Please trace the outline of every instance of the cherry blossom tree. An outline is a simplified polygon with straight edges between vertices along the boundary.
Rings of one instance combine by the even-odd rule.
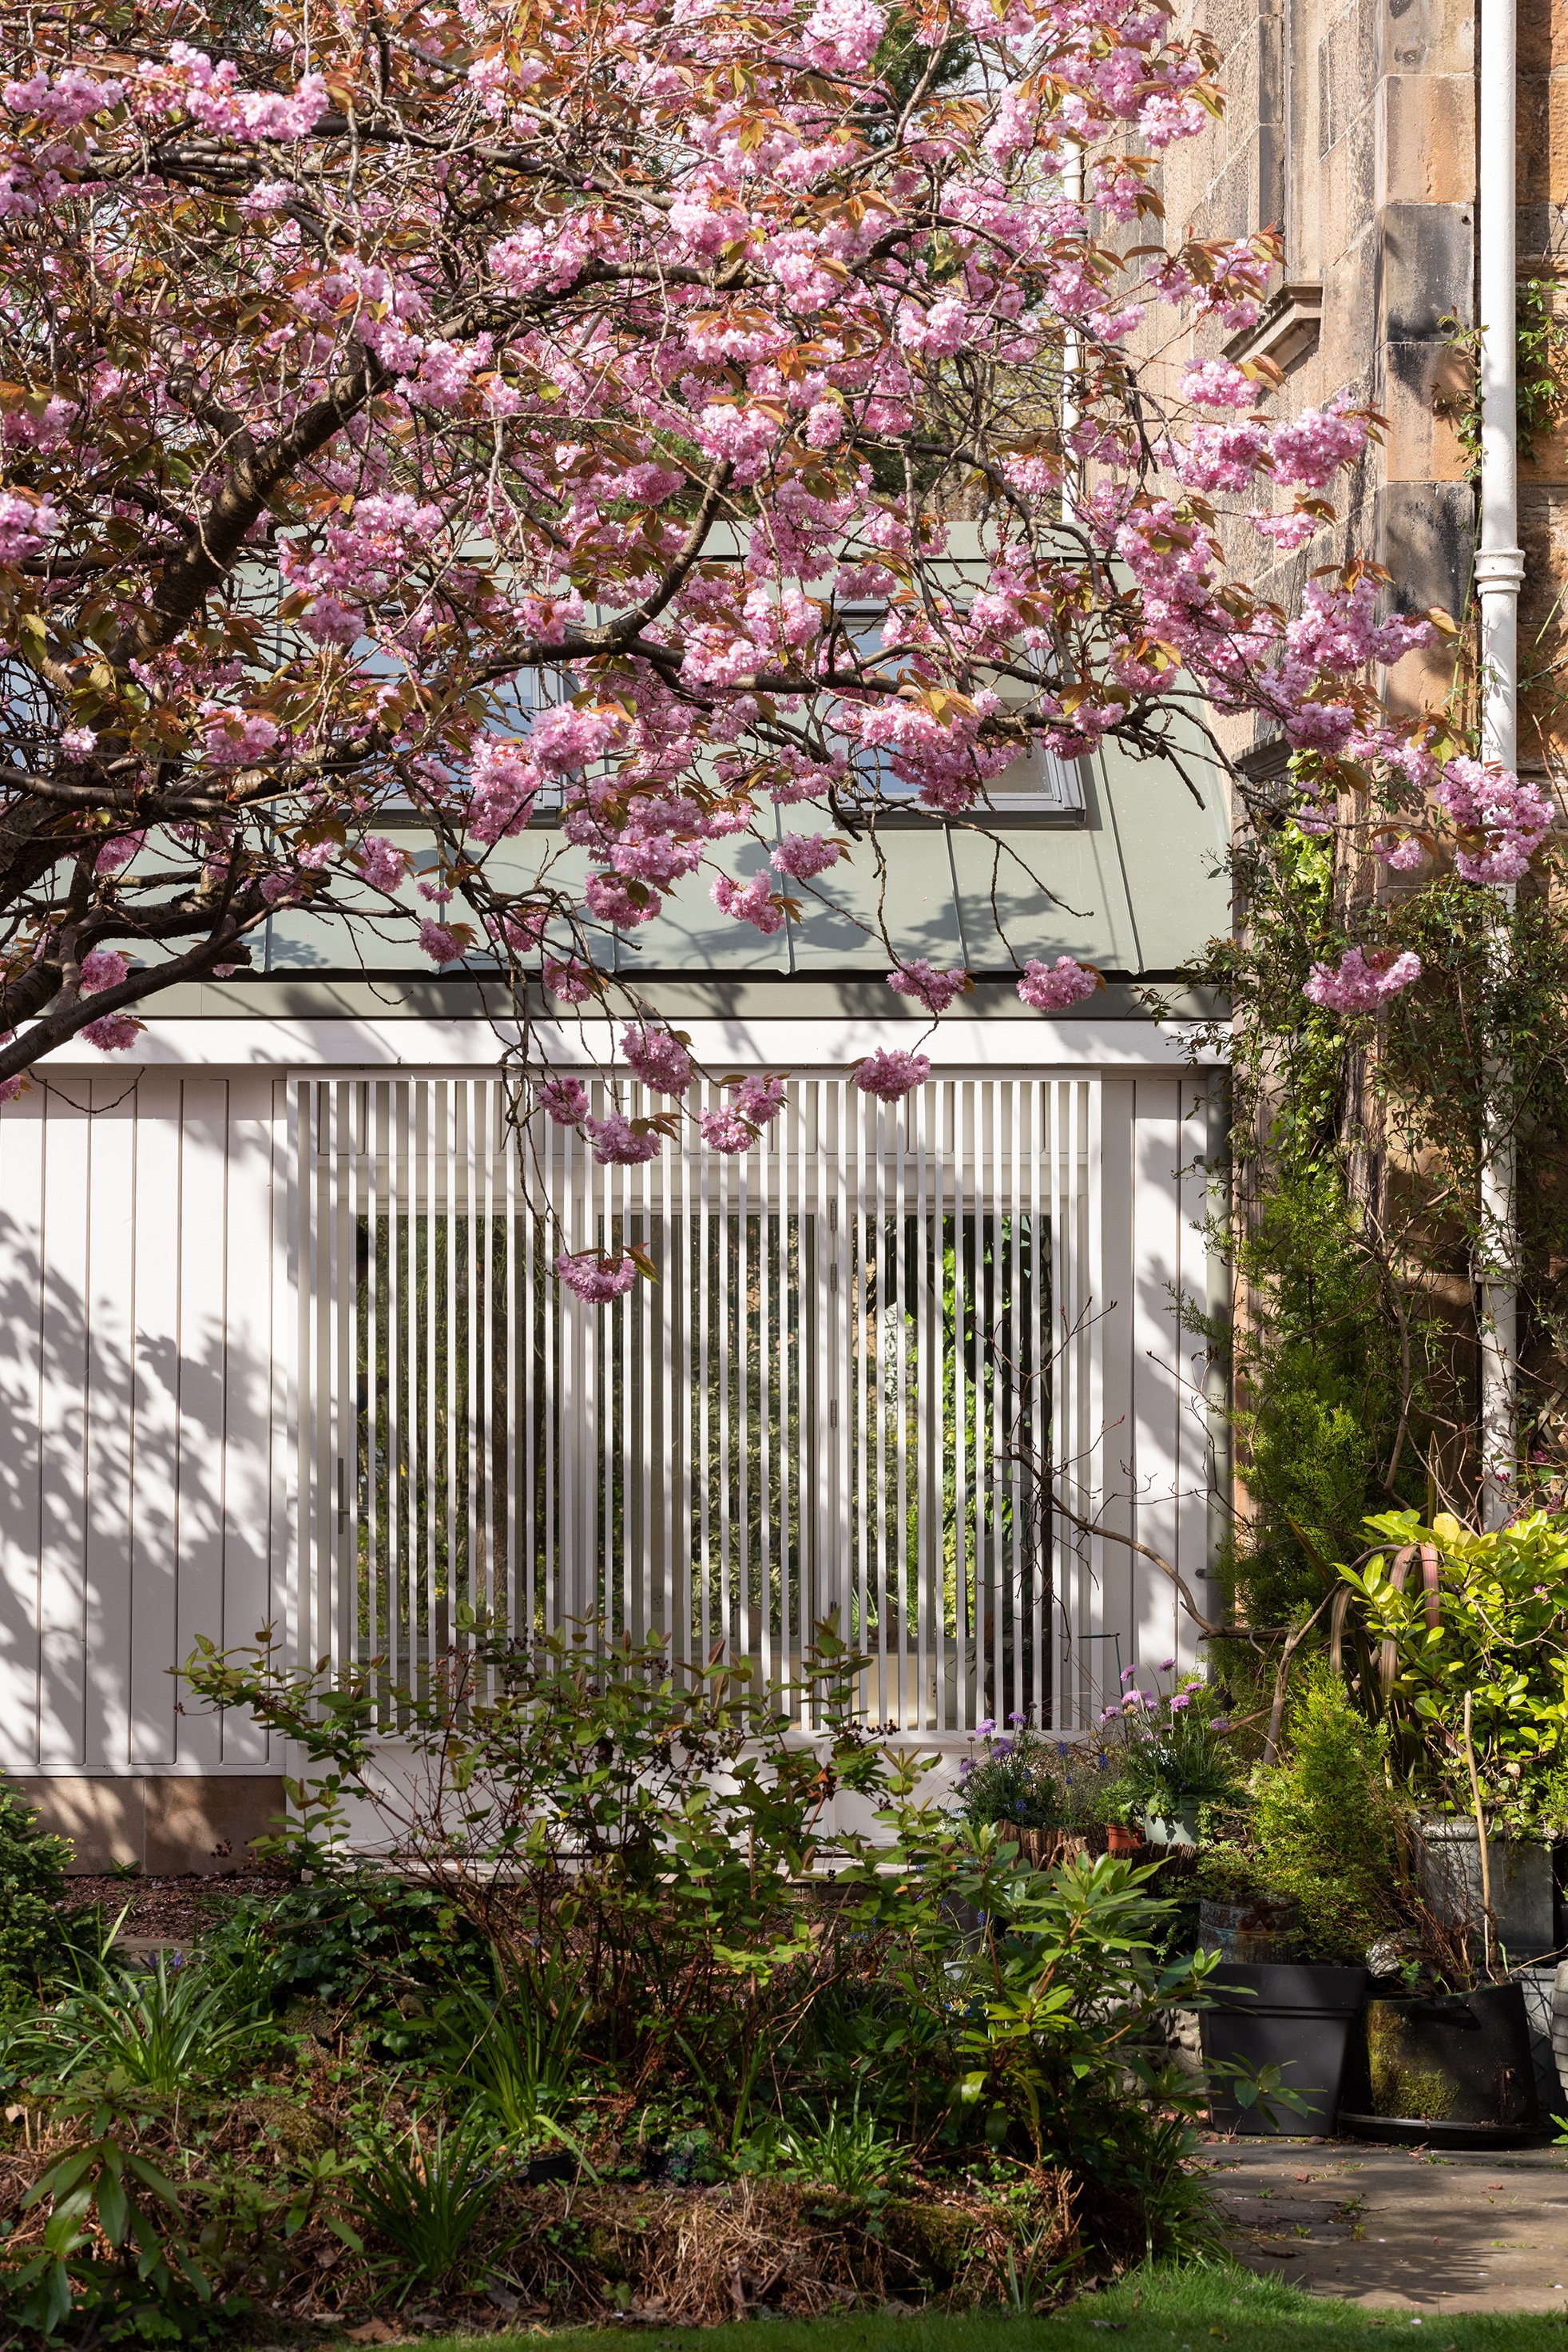
[[[1218,108],[1208,51],[1147,0],[457,0],[457,5],[67,3],[3,12],[0,628],[6,650],[0,823],[0,1090],[78,1032],[110,1053],[135,1036],[138,1006],[172,982],[241,967],[269,913],[413,930],[435,968],[472,963],[510,980],[525,1065],[538,1009],[607,993],[605,942],[695,888],[766,934],[798,916],[894,790],[949,820],[985,824],[988,784],[1033,743],[1071,760],[1112,737],[1147,755],[1168,750],[1177,712],[1264,710],[1293,744],[1301,822],[1327,824],[1352,776],[1373,849],[1400,868],[1450,827],[1483,879],[1527,862],[1547,820],[1533,788],[1479,768],[1435,720],[1393,721],[1376,676],[1431,634],[1356,560],[1315,580],[1288,614],[1226,573],[1216,499],[1288,549],[1333,523],[1325,493],[1376,426],[1348,404],[1270,422],[1266,373],[1208,358],[1156,383],[1128,353],[1144,319],[1249,324],[1277,256],[1271,240],[1164,241],[1150,162]],[[675,1129],[695,1072],[681,1043],[632,1005],[624,1056],[672,1110],[591,1128],[601,1159],[648,1158]],[[782,1099],[775,1081],[748,1078],[702,1128],[711,1149],[742,1150]],[[1408,957],[1314,977],[1321,1001],[1354,1012],[1415,978]],[[1024,1002],[1060,1010],[1098,982],[1071,958],[1019,965]],[[892,987],[937,1018],[968,980],[893,956]],[[863,1087],[894,1100],[926,1075],[920,1052],[884,1049],[859,1069]],[[584,1090],[535,1065],[539,1115],[587,1126]],[[572,1278],[590,1291],[631,1275],[584,1265]],[[953,562],[960,516],[984,562]],[[410,823],[434,856],[411,875]]]

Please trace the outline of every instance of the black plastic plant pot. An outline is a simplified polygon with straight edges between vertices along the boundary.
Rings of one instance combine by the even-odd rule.
[[[1340,2117],[1341,2130],[1359,2137],[1406,2144],[1477,2147],[1526,2145],[1543,2136],[1523,1990],[1512,1982],[1464,1994],[1368,1999],[1346,2070]]]
[[[1333,2129],[1352,2032],[1368,1980],[1366,1969],[1308,1965],[1221,1963],[1205,1980],[1212,2006],[1200,2012],[1202,2051],[1209,2074],[1210,2113],[1217,2129],[1249,2136],[1330,2136]],[[1217,2065],[1242,2067],[1254,2079],[1270,2068],[1278,2069],[1280,2086],[1294,2094],[1301,2105],[1271,2100],[1263,2093],[1249,2105],[1238,2098],[1235,2077],[1213,2070]]]

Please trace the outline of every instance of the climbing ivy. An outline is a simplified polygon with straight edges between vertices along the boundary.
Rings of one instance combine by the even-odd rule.
[[[1240,936],[1213,949],[1199,976],[1227,992],[1232,1006],[1234,1204],[1229,1231],[1238,1296],[1230,1328],[1206,1325],[1212,1346],[1232,1353],[1231,1414],[1241,1500],[1224,1564],[1237,1616],[1254,1626],[1298,1622],[1333,1590],[1333,1565],[1364,1550],[1365,1516],[1398,1505],[1475,1516],[1479,1320],[1474,1273],[1484,1098],[1501,1108],[1520,1142],[1524,1458],[1521,1486],[1549,1490],[1568,1465],[1559,1373],[1568,1352],[1568,1205],[1560,1155],[1568,1136],[1568,940],[1561,918],[1563,866],[1549,849],[1511,911],[1495,894],[1439,867],[1422,881],[1367,877],[1365,855],[1349,828],[1313,837],[1281,818],[1259,826],[1236,860]],[[1302,992],[1312,961],[1348,938],[1418,952],[1424,977],[1374,1015],[1350,1020],[1320,1010]]]

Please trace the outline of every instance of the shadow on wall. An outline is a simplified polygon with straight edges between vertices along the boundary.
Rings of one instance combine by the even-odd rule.
[[[271,1138],[268,1127],[232,1117],[226,1082],[167,1080],[127,1087],[99,1110],[104,1081],[39,1086],[0,1120],[0,1761],[49,1821],[80,1841],[79,1867],[134,1862],[148,1869],[232,1868],[280,1796],[277,1766],[254,1722],[182,1709],[174,1672],[203,1632],[228,1643],[250,1639],[273,1614],[283,1515],[273,1487],[282,1393],[272,1359]]]

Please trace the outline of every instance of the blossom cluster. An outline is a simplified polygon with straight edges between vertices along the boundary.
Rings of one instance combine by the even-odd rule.
[[[962,36],[979,67],[965,97],[896,104],[877,67],[892,16],[883,0],[772,0],[762,13],[561,0],[520,40],[503,0],[417,14],[372,44],[351,9],[301,27],[281,10],[266,49],[235,52],[225,11],[127,0],[112,26],[19,12],[0,100],[0,218],[8,300],[0,322],[0,629],[30,680],[5,706],[0,814],[37,793],[88,812],[47,882],[23,893],[5,971],[36,972],[85,870],[100,938],[161,861],[243,933],[290,907],[412,940],[437,972],[502,967],[568,1006],[606,997],[676,893],[706,894],[721,918],[780,943],[889,804],[984,825],[990,786],[1030,744],[1074,761],[1196,695],[1221,712],[1253,711],[1320,766],[1322,812],[1342,765],[1382,795],[1374,836],[1396,869],[1424,856],[1412,785],[1453,833],[1458,874],[1482,887],[1520,877],[1552,816],[1538,786],[1460,758],[1418,773],[1415,727],[1388,716],[1376,674],[1427,645],[1431,628],[1353,559],[1282,610],[1234,577],[1208,500],[1234,497],[1281,547],[1322,529],[1335,480],[1359,461],[1376,421],[1344,397],[1283,417],[1253,366],[1195,360],[1168,401],[1136,382],[1130,337],[1201,317],[1228,333],[1253,320],[1279,252],[1270,238],[1105,240],[1099,214],[1126,227],[1158,215],[1151,161],[1212,119],[1207,47],[1144,0],[951,0],[898,32],[936,57]],[[648,1161],[684,1118],[720,1154],[746,1151],[784,1102],[779,1080],[741,1080],[699,1108],[686,1044],[649,1013],[620,1036],[625,1066],[676,1108],[596,1118],[580,1079],[541,1081],[537,1105],[612,1165]],[[1034,937],[1006,943],[1022,1003],[1046,1013],[1088,1000],[1101,975]],[[907,951],[895,905],[877,908],[891,990],[938,1019],[970,980]],[[994,490],[986,579],[956,583],[946,527],[980,470]],[[929,1076],[924,1053],[883,1046],[854,1069],[862,1091],[894,1105]],[[1374,960],[1326,972],[1317,1002],[1352,1012],[1408,982]],[[1061,442],[1016,431],[1018,415],[1056,405],[1069,367],[1073,420]],[[622,1296],[628,1264],[568,1255],[572,1287]],[[109,1049],[129,1042],[129,1014],[82,1027]],[[0,1049],[0,1084],[23,1051],[19,1015]],[[1070,493],[1080,547],[1056,528]]]
[[[1302,991],[1309,1000],[1328,1010],[1351,1015],[1373,1013],[1421,978],[1421,959],[1413,951],[1378,949],[1368,951],[1357,946],[1345,950],[1337,967],[1315,961]]]

